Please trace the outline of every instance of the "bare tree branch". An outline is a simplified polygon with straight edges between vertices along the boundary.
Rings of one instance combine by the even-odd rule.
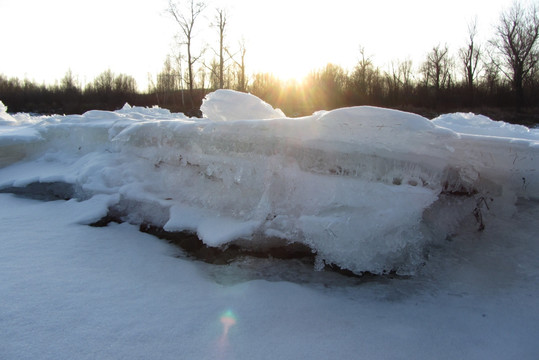
[[[503,74],[511,81],[515,93],[518,107],[522,106],[524,102],[524,83],[530,79],[530,75],[539,62],[539,51],[538,47],[539,29],[539,19],[537,6],[533,5],[526,9],[519,2],[515,2],[510,9],[503,12],[500,17],[499,23],[496,28],[496,36],[490,42],[502,60],[498,65]]]
[[[468,41],[467,45],[459,50],[459,56],[463,67],[463,71],[465,76],[466,82],[472,95],[474,88],[475,82],[477,75],[481,70],[480,66],[481,62],[482,48],[476,43],[475,39],[477,35],[477,17],[468,25]]]
[[[204,50],[199,55],[194,55],[192,47],[193,43],[195,23],[197,19],[206,8],[206,4],[202,2],[195,2],[194,0],[190,0],[187,4],[186,9],[180,9],[180,5],[172,0],[169,0],[168,12],[178,25],[179,26],[182,39],[179,43],[187,47],[187,82],[189,89],[191,107],[194,107],[193,99],[194,77],[194,65],[203,55]]]

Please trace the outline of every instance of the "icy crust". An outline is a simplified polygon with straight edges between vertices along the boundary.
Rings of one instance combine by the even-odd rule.
[[[459,229],[460,222],[474,217],[482,222],[489,216],[500,216],[509,209],[517,196],[539,198],[537,142],[529,137],[518,138],[515,130],[507,137],[482,136],[475,132],[463,133],[450,126],[442,127],[418,115],[372,107],[345,108],[296,119],[288,118],[253,96],[222,90],[207,96],[203,108],[205,119],[193,119],[158,108],[138,108],[127,105],[115,112],[91,111],[80,116],[14,117],[16,124],[0,126],[1,166],[9,167],[0,172],[0,188],[20,187],[37,182],[72,183],[83,198],[102,199],[95,213],[86,220],[90,224],[105,208],[132,223],[148,223],[172,231],[193,231],[209,246],[227,246],[232,243],[254,248],[265,248],[278,240],[306,244],[316,253],[318,265],[334,264],[358,273],[365,271],[379,273],[390,270],[409,273],[424,261],[424,247]]]

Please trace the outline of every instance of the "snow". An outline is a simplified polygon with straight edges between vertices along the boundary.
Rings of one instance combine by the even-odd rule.
[[[22,187],[34,183],[66,183],[76,188],[77,196],[84,199],[101,194],[114,195],[117,202],[108,204],[109,209],[117,208],[124,220],[134,224],[149,223],[169,231],[193,231],[209,246],[226,246],[239,242],[254,249],[267,246],[271,239],[308,245],[316,254],[318,267],[333,264],[359,274],[366,271],[378,273],[394,270],[401,274],[413,274],[424,262],[422,256],[425,246],[441,241],[454,230],[438,219],[448,217],[445,193],[467,193],[475,197],[462,200],[461,212],[481,211],[481,220],[509,211],[517,197],[539,198],[539,184],[536,171],[538,150],[535,130],[523,131],[522,127],[493,125],[481,117],[453,114],[430,121],[418,115],[373,107],[345,108],[291,120],[252,95],[221,89],[207,96],[203,104],[204,119],[190,118],[161,109],[125,106],[116,112],[90,111],[82,115],[39,117],[33,120],[23,116],[20,124],[0,128],[0,144],[3,150],[0,187]],[[477,135],[505,129],[510,138]],[[468,120],[475,131],[463,132],[463,118]],[[437,215],[425,216],[429,208],[437,208]],[[251,111],[254,118],[246,119]]]
[[[0,105],[0,192],[34,195],[41,202],[0,193],[0,359],[112,358],[324,358],[535,358],[539,352],[536,336],[539,330],[539,290],[538,241],[539,189],[538,174],[539,130],[505,124],[471,114],[448,114],[431,121],[417,115],[373,107],[345,108],[293,119],[251,95],[222,90],[208,95],[203,105],[204,119],[189,118],[163,109],[126,106],[117,111],[91,111],[81,115],[32,116],[28,114],[10,114]],[[307,245],[316,255],[315,269],[299,260],[239,258],[226,265],[203,264],[174,246],[137,230],[144,223],[172,232],[193,231],[208,246],[224,248],[236,245],[260,251],[286,242]],[[323,270],[326,263],[354,272],[395,275],[355,278]],[[111,213],[125,222],[100,228],[88,226]]]
[[[451,129],[460,133],[473,135],[494,136],[509,138],[519,138],[533,140],[538,143],[539,139],[539,132],[521,125],[517,125],[506,123],[502,121],[495,121],[483,115],[478,115],[471,113],[455,113],[453,114],[444,114],[432,120],[433,123],[439,126]]]
[[[10,125],[15,123],[16,122],[7,112],[7,106],[4,105],[3,102],[0,101],[0,125]]]
[[[536,203],[523,203],[517,217],[496,223],[480,234],[459,237],[432,252],[430,261],[421,273],[409,279],[384,279],[363,282],[305,269],[301,272],[291,263],[254,261],[220,266],[193,261],[175,247],[139,231],[135,226],[125,223],[96,228],[78,224],[74,218],[93,209],[94,204],[74,200],[46,202],[18,198],[0,193],[0,291],[2,303],[0,310],[0,358],[5,359],[93,359],[145,358],[250,359],[301,358],[324,359],[328,357],[381,359],[400,358],[534,359],[539,351],[536,336],[539,330],[539,268],[536,260],[539,253],[537,239],[539,208]],[[226,330],[221,318],[227,314],[234,313],[235,323]],[[291,268],[296,272],[285,282],[279,277]]]
[[[218,90],[213,93],[208,94],[201,107],[204,117],[217,121],[248,120],[281,118],[285,117],[284,113],[279,109],[275,109],[270,105],[262,101],[254,95],[230,90]]]

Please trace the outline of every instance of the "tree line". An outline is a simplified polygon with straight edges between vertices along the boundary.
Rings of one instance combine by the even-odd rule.
[[[374,64],[372,56],[368,56],[364,48],[360,48],[360,57],[355,67],[349,71],[333,64],[328,64],[324,68],[313,71],[301,82],[284,82],[270,74],[254,74],[250,86],[250,91],[289,114],[305,115],[317,110],[357,105],[371,105],[389,107],[411,111],[432,117],[440,113],[454,111],[475,111],[496,118],[533,125],[539,123],[537,111],[539,103],[539,21],[537,5],[526,7],[515,1],[512,6],[502,12],[490,40],[483,45],[477,41],[477,18],[469,24],[467,42],[452,55],[448,46],[440,44],[433,46],[422,63],[416,65],[410,60],[393,61],[384,69]]]
[[[103,72],[83,88],[75,75],[69,69],[60,81],[52,85],[40,84],[27,79],[21,80],[17,78],[8,78],[0,73],[0,100],[7,105],[10,112],[29,112],[49,114],[54,113],[81,113],[93,109],[117,109],[127,102],[139,102],[144,95],[138,93],[135,79],[131,75],[113,73],[110,69]]]
[[[167,11],[178,27],[177,45],[164,61],[162,70],[154,77],[150,77],[147,91],[139,91],[133,77],[106,70],[83,88],[70,70],[54,85],[39,85],[26,79],[8,78],[0,74],[0,98],[8,107],[10,111],[78,113],[91,109],[117,109],[127,102],[133,105],[148,106],[155,105],[200,116],[199,108],[205,94],[216,89],[225,88],[251,92],[291,116],[307,115],[317,110],[358,105],[373,105],[413,111],[429,116],[451,111],[472,111],[485,113],[496,118],[496,111],[505,111],[527,119],[532,123],[539,120],[533,117],[539,101],[539,21],[537,5],[525,6],[518,1],[502,12],[489,41],[483,44],[478,42],[477,18],[469,24],[467,41],[458,50],[441,43],[433,46],[422,63],[414,64],[410,59],[396,60],[383,68],[376,65],[364,47],[359,50],[359,60],[352,70],[328,63],[324,68],[311,71],[302,81],[285,81],[270,73],[257,73],[249,76],[246,71],[246,42],[238,41],[236,46],[228,46],[228,12],[222,9],[213,9],[214,16],[208,23],[201,14],[210,11],[205,3],[192,0],[179,4],[170,0]],[[205,45],[196,35],[200,27],[209,27],[215,36],[214,46]]]

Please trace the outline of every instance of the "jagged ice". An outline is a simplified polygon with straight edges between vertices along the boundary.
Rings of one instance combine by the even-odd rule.
[[[201,108],[205,118],[191,118],[162,109],[125,106],[119,111],[90,111],[82,115],[54,116],[9,115],[4,106],[0,106],[0,188],[6,190],[41,183],[65,184],[66,195],[93,202],[92,211],[78,216],[81,223],[91,223],[111,212],[134,224],[148,223],[172,231],[193,231],[208,246],[225,247],[233,243],[250,248],[263,248],[284,242],[306,244],[316,253],[318,266],[332,264],[359,273],[366,271],[377,273],[394,270],[400,273],[412,273],[425,261],[424,249],[462,228],[463,223],[477,222],[474,231],[497,217],[511,216],[517,197],[539,199],[538,165],[539,131],[470,114],[449,114],[430,120],[414,114],[372,107],[354,107],[320,112],[301,118],[286,118],[283,113],[252,95],[226,90],[208,94]]]

